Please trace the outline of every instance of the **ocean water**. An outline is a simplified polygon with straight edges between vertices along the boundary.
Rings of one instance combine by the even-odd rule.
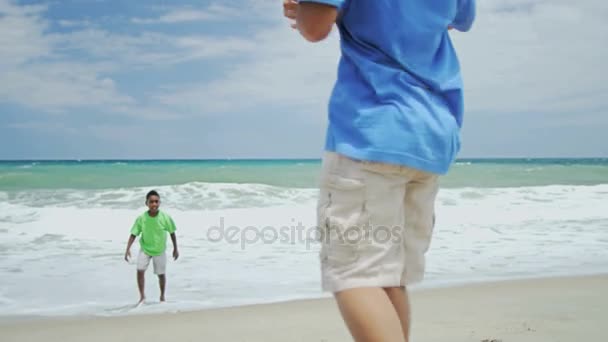
[[[319,289],[318,245],[314,239],[316,185],[320,164],[318,160],[235,160],[187,161],[3,161],[0,165],[0,316],[116,315],[189,310],[325,296]],[[437,224],[428,259],[426,280],[418,287],[427,287],[505,279],[608,272],[608,159],[485,159],[459,161],[443,180],[437,203]],[[173,216],[176,223],[181,256],[179,261],[168,261],[168,303],[159,304],[157,282],[150,268],[146,279],[148,303],[139,307],[132,306],[138,298],[134,264],[125,262],[123,256],[130,228],[135,218],[144,211],[144,195],[150,189],[158,189],[162,198],[161,208]],[[136,244],[132,251],[134,257],[139,249]]]

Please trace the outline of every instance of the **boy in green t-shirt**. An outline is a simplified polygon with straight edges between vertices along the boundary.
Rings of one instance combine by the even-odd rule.
[[[146,196],[146,203],[148,210],[137,218],[132,228],[124,258],[128,263],[131,256],[130,249],[135,240],[135,238],[141,234],[140,241],[140,251],[137,261],[137,279],[140,295],[140,299],[139,303],[143,303],[145,299],[144,289],[145,277],[145,272],[151,260],[153,261],[154,274],[158,275],[161,294],[160,299],[161,303],[165,301],[165,292],[166,278],[165,274],[166,266],[166,238],[167,232],[170,234],[173,245],[173,257],[176,261],[179,256],[175,232],[176,228],[172,218],[166,213],[159,211],[160,201],[160,196],[156,191],[152,190]]]

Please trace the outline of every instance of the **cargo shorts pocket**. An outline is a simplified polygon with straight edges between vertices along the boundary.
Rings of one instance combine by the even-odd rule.
[[[368,237],[369,231],[369,216],[366,211],[366,188],[364,179],[349,178],[334,174],[329,174],[321,188],[317,211],[319,234],[321,245],[320,257],[322,262],[334,268],[346,267],[356,262],[360,257],[366,245],[369,241]]]

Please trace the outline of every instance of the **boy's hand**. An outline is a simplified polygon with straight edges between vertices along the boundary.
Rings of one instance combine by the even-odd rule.
[[[129,260],[131,257],[130,249],[129,251],[128,249],[125,253],[124,260],[127,262],[129,262]]]
[[[283,2],[284,16],[289,19],[294,20],[296,20],[299,6],[297,1],[293,0],[284,0]],[[297,26],[294,22],[293,24],[292,22],[291,27],[295,29]]]
[[[177,260],[179,257],[179,253],[177,249],[174,249],[173,252],[173,256],[174,260]]]

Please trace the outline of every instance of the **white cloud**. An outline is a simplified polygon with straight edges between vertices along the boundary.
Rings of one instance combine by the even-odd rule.
[[[75,29],[67,33],[49,33],[49,21],[43,17],[46,10],[45,6],[21,6],[6,0],[0,0],[0,46],[10,46],[10,49],[0,49],[0,71],[4,77],[0,90],[0,103],[14,103],[38,110],[52,113],[65,112],[79,108],[79,113],[100,112],[112,114],[123,114],[154,119],[173,118],[180,115],[177,111],[151,99],[137,99],[120,89],[108,74],[120,74],[121,71],[171,65],[199,59],[219,57],[243,53],[256,47],[248,40],[236,38],[219,38],[204,36],[174,36],[158,33],[146,32],[136,35],[115,34],[92,26],[88,22],[68,21],[58,23]],[[213,7],[216,12],[221,12],[220,7]]]
[[[318,115],[318,120],[324,120],[326,105],[335,77],[339,53],[337,31],[324,42],[312,45],[304,41],[278,13],[273,13],[277,18],[272,26],[251,36],[256,48],[250,51],[248,62],[235,65],[220,79],[210,82],[175,89],[158,95],[162,103],[205,115],[210,115],[248,110],[262,111],[266,108],[278,108],[285,109],[291,114],[297,113],[308,115],[313,113]]]
[[[144,24],[167,23],[172,23],[192,21],[207,20],[213,18],[209,13],[202,11],[181,10],[169,13],[158,18],[153,19],[147,18],[133,18],[131,22],[138,24]]]
[[[171,24],[187,22],[206,21],[214,21],[223,20],[238,14],[238,10],[218,4],[213,4],[204,10],[189,8],[183,8],[171,9],[161,16],[153,18],[133,18],[131,22],[138,24],[157,24],[162,23],[167,24]]]
[[[55,55],[54,46],[56,39],[45,34],[49,24],[39,16],[46,8],[39,6],[34,7],[18,6],[6,1],[0,1],[0,33],[0,46],[8,46],[12,48],[0,50],[0,69],[3,75],[0,90],[0,102],[15,102],[31,108],[41,109],[51,112],[60,112],[74,106],[112,105],[119,104],[123,105],[133,103],[132,99],[128,96],[120,94],[111,80],[99,76],[99,65],[92,65],[73,62],[38,63],[42,59],[50,59]]]
[[[62,122],[50,122],[52,123],[33,121],[24,121],[26,122],[12,123],[7,126],[13,129],[18,129],[31,131],[32,130],[44,132],[57,132],[68,133],[72,134],[77,133],[77,130],[71,127],[67,126]]]
[[[315,120],[324,121],[327,101],[336,75],[336,65],[339,54],[337,31],[324,43],[314,45],[304,42],[282,17],[280,1],[262,0],[239,2],[241,12],[231,9],[235,2],[203,8],[165,8],[159,17],[136,19],[156,23],[179,23],[238,18],[244,8],[248,14],[258,16],[266,23],[265,27],[239,37],[221,38],[203,35],[181,36],[149,32],[129,35],[113,33],[87,25],[79,26],[71,22],[59,23],[76,29],[66,34],[47,34],[48,24],[43,17],[45,6],[24,7],[0,0],[0,46],[11,46],[11,49],[0,49],[0,70],[5,76],[0,87],[0,101],[17,103],[39,109],[57,111],[93,106],[109,112],[157,119],[193,115],[236,114],[283,110],[286,115],[308,115]],[[558,118],[563,122],[571,122],[577,113],[606,111],[605,94],[608,86],[603,79],[607,73],[608,46],[604,43],[608,28],[604,23],[608,10],[602,0],[584,0],[578,1],[478,0],[478,19],[471,33],[452,33],[463,67],[465,80],[467,116],[520,112],[531,113],[531,119],[544,120],[552,113],[572,113]],[[151,96],[144,99],[134,97],[108,77],[109,73],[119,74],[124,69],[157,67],[208,58],[219,58],[241,54],[243,61],[229,65],[226,72],[213,80],[186,85],[178,84],[151,85],[144,91]],[[72,53],[85,54],[86,62],[69,58]]]
[[[179,36],[150,32],[135,35],[124,35],[112,33],[101,29],[87,29],[65,34],[56,34],[51,37],[57,41],[56,50],[65,54],[72,52],[86,53],[89,59],[106,61],[122,67],[133,67],[142,68],[154,66],[166,66],[199,59],[220,57],[245,52],[255,48],[250,40],[230,37],[224,38],[217,38],[209,36]]]
[[[88,20],[58,20],[57,23],[59,26],[67,28],[82,27],[89,27],[94,26],[92,22]]]
[[[4,74],[2,87],[0,87],[0,99],[23,99],[19,102],[28,107],[53,111],[60,111],[75,107],[87,107],[123,105],[132,105],[136,102],[130,97],[119,93],[112,79],[100,77],[95,69],[88,65],[54,63],[50,66],[44,65],[38,65],[23,67],[15,67]]]
[[[608,70],[603,61],[608,58],[608,46],[601,43],[608,34],[608,28],[604,23],[608,8],[602,0],[564,1],[488,1],[479,2],[478,19],[473,31],[464,34],[454,33],[454,41],[459,51],[464,70],[467,100],[467,107],[471,112],[498,113],[524,112],[528,113],[567,112],[574,114],[591,110],[606,109],[603,97],[608,87],[603,79]]]
[[[462,63],[465,82],[467,115],[524,112],[540,118],[537,114],[559,112],[575,114],[580,112],[607,110],[604,96],[608,91],[608,84],[604,79],[608,69],[604,62],[608,57],[608,45],[604,44],[608,31],[608,25],[603,24],[608,13],[608,6],[601,0],[563,1],[499,0],[478,1],[477,21],[472,31],[467,33],[454,32],[452,35]],[[269,2],[263,2],[267,15],[277,19],[269,27],[253,35],[256,47],[247,62],[236,66],[223,77],[213,82],[183,87],[159,95],[163,103],[208,114],[280,107],[310,114],[324,109],[336,74],[335,62],[338,56],[338,46],[335,33],[328,42],[314,45],[304,43],[297,33],[290,30],[287,21],[281,19],[280,4],[273,3],[274,10],[268,11]]]
[[[21,7],[15,6],[5,0],[0,0],[0,47],[0,70],[6,69],[10,67],[27,61],[33,58],[37,58],[50,55],[52,49],[51,43],[40,34],[47,28],[47,23],[40,19],[39,14],[46,8],[39,6],[32,7],[28,6]]]

